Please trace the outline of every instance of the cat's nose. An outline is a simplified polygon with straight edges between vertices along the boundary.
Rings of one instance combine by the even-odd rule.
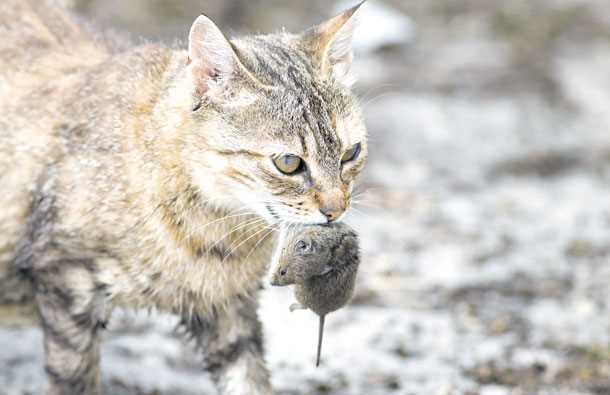
[[[321,213],[325,216],[328,222],[331,222],[336,220],[345,212],[346,208],[346,203],[344,197],[344,193],[337,189],[336,190],[332,190],[325,193],[321,193],[318,195],[319,209]]]
[[[343,199],[338,199],[333,202],[328,202],[320,207],[320,211],[326,218],[329,223],[336,220],[346,211],[346,206]]]
[[[328,222],[331,222],[335,220],[342,214],[344,210],[340,210],[333,208],[321,208],[320,211],[326,218]]]

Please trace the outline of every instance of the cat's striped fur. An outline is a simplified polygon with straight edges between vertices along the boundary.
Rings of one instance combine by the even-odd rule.
[[[202,350],[205,364],[224,394],[270,394],[269,376],[264,363],[261,327],[257,317],[257,293],[267,267],[276,224],[290,222],[315,223],[327,220],[319,211],[327,205],[344,210],[349,204],[352,184],[366,157],[366,138],[361,116],[345,82],[354,9],[300,35],[282,33],[227,41],[209,19],[200,16],[191,29],[188,52],[152,43],[118,53],[102,41],[94,39],[61,11],[41,0],[4,0],[0,5],[0,249],[0,322],[23,322],[25,316],[38,317],[44,331],[48,394],[99,394],[99,335],[114,306],[157,309],[181,315],[184,326]],[[271,157],[285,153],[300,155],[307,164],[307,171],[298,176],[286,176],[273,167]],[[355,142],[363,146],[359,159],[341,166],[341,154]]]

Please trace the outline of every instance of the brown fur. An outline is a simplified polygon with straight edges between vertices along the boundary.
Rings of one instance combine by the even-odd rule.
[[[226,42],[209,21],[201,17],[194,24],[191,38],[200,36],[197,27],[213,33],[227,55],[206,72],[194,50],[206,50],[208,43],[190,43],[189,53],[152,43],[117,54],[77,26],[67,15],[44,2],[5,0],[0,6],[0,139],[0,301],[17,321],[35,300],[45,333],[46,363],[50,394],[99,393],[99,334],[114,305],[153,308],[182,315],[186,329],[205,348],[206,365],[225,394],[269,394],[269,376],[264,366],[260,327],[256,315],[256,295],[267,264],[277,221],[312,223],[324,221],[319,195],[338,194],[348,202],[354,177],[363,166],[366,150],[365,132],[360,115],[348,91],[324,70],[312,74],[317,57],[306,58],[300,36],[281,34]],[[269,149],[295,150],[294,141],[307,143],[309,179],[290,179],[271,168]],[[294,58],[294,80],[273,81],[278,53]],[[276,113],[279,99],[299,101],[308,130],[290,113]],[[363,145],[363,156],[345,166],[337,164],[342,152],[357,141]],[[339,130],[331,127],[330,113],[338,113]],[[327,34],[320,29],[308,33],[309,41]],[[267,60],[254,56],[257,52],[269,55]],[[279,84],[298,84],[288,90]]]

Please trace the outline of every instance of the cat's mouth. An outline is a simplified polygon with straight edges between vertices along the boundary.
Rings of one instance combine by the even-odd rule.
[[[259,206],[259,210],[264,207],[264,216],[270,222],[299,225],[307,225],[318,224],[320,225],[329,223],[328,218],[324,216],[321,212],[316,216],[315,214],[311,215],[303,215],[292,210],[290,210],[291,206],[282,203],[276,204],[272,202],[264,202],[263,207]]]
[[[265,207],[269,213],[272,218],[279,222],[281,219],[277,213],[273,209],[269,204],[266,204]]]

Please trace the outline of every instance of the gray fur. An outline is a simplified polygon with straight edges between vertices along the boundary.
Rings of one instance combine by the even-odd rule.
[[[253,389],[270,391],[269,380],[269,374],[262,364],[264,352],[262,330],[257,314],[258,303],[255,299],[239,296],[225,309],[215,309],[207,315],[192,315],[183,317],[181,325],[186,331],[186,336],[195,342],[198,348],[204,351],[204,366],[210,373],[222,391],[226,392],[231,378],[235,373],[231,371],[232,367],[242,364],[250,366],[251,378],[252,382],[249,384]],[[230,335],[226,332],[232,327],[236,329]]]
[[[290,229],[285,236],[283,244],[279,246],[280,250],[277,267],[273,273],[271,284],[278,286],[296,284],[295,291],[295,296],[299,304],[291,306],[291,311],[295,308],[304,308],[312,310],[320,317],[319,326],[317,359],[316,366],[319,366],[325,316],[329,313],[337,310],[345,305],[353,294],[356,277],[360,261],[360,255],[357,235],[353,230],[343,223],[334,223],[327,225],[313,225]]]

